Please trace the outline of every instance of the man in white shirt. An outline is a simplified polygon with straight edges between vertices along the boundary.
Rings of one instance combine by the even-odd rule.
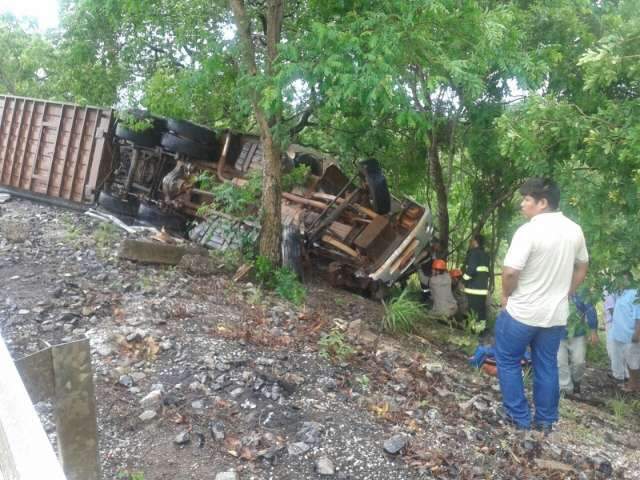
[[[502,280],[502,310],[497,318],[495,330],[497,371],[507,419],[520,429],[531,429],[531,414],[524,390],[521,361],[527,347],[531,347],[533,374],[533,396],[535,408],[533,427],[548,433],[558,418],[559,388],[557,353],[564,334],[569,311],[568,296],[574,293],[587,274],[588,256],[584,236],[580,227],[557,210],[561,193],[556,183],[549,179],[531,178],[520,188],[522,213],[529,221],[516,231],[504,261]]]

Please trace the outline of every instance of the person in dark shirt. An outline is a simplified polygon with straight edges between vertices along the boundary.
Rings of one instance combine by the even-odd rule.
[[[470,248],[467,254],[465,262],[463,278],[465,284],[464,291],[467,297],[468,306],[470,311],[474,312],[478,320],[486,320],[486,305],[488,292],[489,276],[489,257],[484,248],[484,239],[482,235],[476,233],[470,241]]]

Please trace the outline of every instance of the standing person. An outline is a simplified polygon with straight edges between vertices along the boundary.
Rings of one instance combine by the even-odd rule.
[[[584,375],[586,362],[586,333],[590,331],[589,339],[592,345],[596,345],[599,340],[597,332],[597,316],[595,308],[589,303],[585,302],[580,295],[576,294],[569,297],[569,304],[570,312],[567,321],[567,329],[558,351],[559,386],[561,392],[569,394],[581,394],[581,382]]]
[[[628,374],[624,365],[624,361],[622,357],[622,352],[618,352],[613,339],[610,333],[613,325],[613,313],[616,301],[616,294],[605,292],[603,304],[604,318],[604,322],[606,334],[606,346],[608,357],[610,361],[611,372],[607,374],[617,382],[622,383],[626,381]]]
[[[610,338],[612,349],[611,365],[614,377],[618,379],[622,378],[621,384],[625,383],[624,378],[627,369],[629,378],[624,390],[633,391],[640,391],[640,307],[638,303],[638,290],[631,287],[632,278],[630,272],[622,276],[627,287],[617,295],[613,315],[613,321],[608,334]]]
[[[569,311],[568,298],[585,279],[588,267],[588,254],[582,229],[557,210],[560,198],[560,189],[552,179],[531,178],[520,187],[522,213],[529,221],[517,229],[504,260],[502,279],[502,310],[497,317],[495,330],[497,370],[506,418],[519,429],[529,429],[532,425],[530,407],[525,396],[521,362],[527,348],[531,347],[533,374],[533,397],[535,408],[533,427],[548,434],[558,418],[559,388],[557,354],[564,332]]]
[[[478,321],[486,320],[486,308],[489,280],[489,257],[484,248],[484,237],[479,234],[475,234],[470,241],[470,247],[465,260],[464,274],[463,279],[465,283],[464,292],[466,294],[469,310],[475,313]]]
[[[443,315],[449,317],[455,315],[458,308],[457,303],[453,295],[452,288],[452,283],[450,275],[448,274],[446,261],[441,259],[435,259],[432,266],[433,273],[429,280],[429,286],[433,300],[433,305],[432,312],[437,315]]]

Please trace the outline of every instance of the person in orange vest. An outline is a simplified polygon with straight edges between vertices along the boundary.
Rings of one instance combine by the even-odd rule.
[[[487,320],[486,308],[489,280],[489,256],[484,249],[484,237],[479,234],[475,234],[470,241],[470,248],[466,257],[463,278],[465,286],[464,291],[467,297],[468,306],[470,311],[474,312],[478,320]]]
[[[433,273],[429,280],[429,286],[433,302],[432,312],[438,315],[453,316],[457,312],[458,306],[452,291],[452,280],[450,275],[448,274],[446,261],[441,259],[434,259],[432,265]]]

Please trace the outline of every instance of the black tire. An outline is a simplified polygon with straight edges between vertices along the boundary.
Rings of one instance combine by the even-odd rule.
[[[117,215],[121,215],[131,217],[136,217],[140,203],[138,198],[132,195],[128,195],[124,199],[116,196],[106,191],[101,191],[98,198],[98,205],[111,212]]]
[[[167,129],[170,131],[181,137],[206,145],[212,146],[216,144],[216,133],[211,129],[183,120],[178,120],[170,118],[166,118]]]
[[[182,235],[184,235],[186,231],[187,222],[186,218],[179,214],[171,212],[167,212],[149,203],[140,203],[136,216],[138,220],[149,224],[159,228],[163,227],[167,230]]]
[[[153,128],[143,131],[135,131],[128,128],[121,124],[118,124],[116,128],[115,135],[117,137],[128,141],[140,147],[153,148],[160,144],[160,133]]]
[[[209,146],[194,142],[193,140],[181,137],[173,133],[167,132],[162,135],[161,142],[162,147],[171,152],[183,154],[200,160],[209,161],[216,161],[217,148],[213,146]]]
[[[281,249],[282,253],[282,265],[295,273],[299,279],[303,280],[302,249],[302,237],[297,226],[291,224],[283,226]]]
[[[391,206],[391,198],[386,179],[378,162],[374,159],[368,159],[360,163],[361,172],[364,177],[368,187],[369,197],[373,210],[377,213],[383,215],[389,213]]]
[[[300,165],[305,165],[310,167],[310,173],[316,176],[321,176],[323,172],[321,160],[316,157],[310,154],[303,153],[295,156],[293,163],[294,168]]]

